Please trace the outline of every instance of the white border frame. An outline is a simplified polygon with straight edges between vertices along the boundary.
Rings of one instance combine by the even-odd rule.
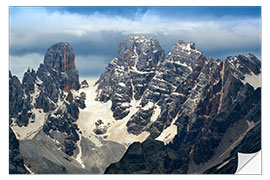
[[[171,175],[167,177],[172,178],[184,178],[193,179],[198,178],[207,179],[221,179],[234,178],[241,179],[258,178],[269,179],[270,172],[266,164],[268,162],[270,153],[268,140],[265,138],[269,137],[269,122],[270,120],[267,115],[270,100],[269,97],[269,83],[267,78],[270,77],[269,64],[270,60],[268,47],[270,42],[269,35],[270,31],[269,26],[270,11],[269,6],[269,0],[124,0],[49,0],[2,0],[0,8],[2,26],[1,27],[1,64],[3,68],[1,71],[1,88],[0,98],[2,103],[0,108],[2,117],[1,119],[2,123],[1,128],[1,159],[2,157],[1,168],[0,167],[2,178],[20,178],[24,179],[39,178],[49,178],[53,177],[58,178],[62,178],[62,175],[36,176],[32,176],[24,175],[20,176],[8,175],[8,127],[8,84],[9,50],[9,6],[262,6],[262,69],[263,77],[262,93],[263,97],[262,102],[262,150],[263,154],[262,163],[262,171],[263,175],[230,175],[229,177],[220,175],[219,176],[213,175],[209,176],[205,175],[185,175],[187,176]],[[70,176],[65,176],[65,178],[83,178],[87,179],[92,178],[113,178],[117,179],[138,178],[148,178],[151,177],[146,175],[136,176],[124,176],[126,175],[118,176],[99,176],[93,175],[89,176],[85,175],[74,175]],[[152,175],[151,178],[168,178],[164,176]]]

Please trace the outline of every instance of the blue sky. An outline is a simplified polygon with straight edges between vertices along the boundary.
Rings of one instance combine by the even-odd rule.
[[[10,7],[9,11],[10,15],[10,68],[13,74],[17,75],[21,78],[27,67],[38,68],[39,64],[43,62],[43,57],[47,49],[52,45],[60,41],[71,43],[75,52],[76,58],[76,64],[81,77],[94,76],[98,78],[112,58],[116,56],[118,44],[127,36],[132,35],[142,35],[155,38],[159,41],[166,54],[179,39],[188,42],[192,41],[196,43],[196,47],[202,51],[208,57],[224,59],[228,56],[241,54],[252,53],[261,58],[261,7]]]

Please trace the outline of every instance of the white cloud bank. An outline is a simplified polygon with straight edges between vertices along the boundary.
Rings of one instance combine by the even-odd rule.
[[[28,68],[32,69],[37,70],[41,62],[42,64],[43,60],[43,56],[37,53],[29,53],[22,56],[16,56],[10,55],[9,67],[11,70],[12,75],[14,75],[14,74],[22,80],[22,78],[24,74],[25,70],[26,72]]]
[[[261,22],[260,18],[241,17],[229,17],[201,19],[199,17],[190,19],[178,17],[171,18],[163,17],[152,11],[148,11],[142,15],[135,14],[133,19],[129,19],[122,16],[110,16],[97,13],[86,15],[63,13],[57,11],[49,12],[43,8],[19,8],[10,11],[10,50],[11,54],[10,59],[10,68],[17,73],[21,73],[18,63],[24,62],[26,64],[31,61],[34,64],[31,60],[36,58],[32,57],[27,61],[27,54],[32,53],[44,54],[49,46],[60,41],[69,42],[73,45],[74,50],[84,66],[78,65],[79,69],[92,66],[103,70],[112,57],[116,55],[117,44],[126,36],[136,34],[149,36],[158,39],[161,45],[167,53],[174,44],[180,39],[187,41],[194,41],[198,49],[202,50],[207,56],[223,58],[234,53],[251,52],[260,57],[261,31]]]

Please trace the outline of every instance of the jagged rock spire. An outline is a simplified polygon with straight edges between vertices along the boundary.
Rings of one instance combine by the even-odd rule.
[[[72,48],[70,44],[69,43],[65,43],[62,42],[55,44],[48,49],[45,55],[44,60],[44,64],[47,65],[48,65],[53,68],[60,72],[64,72],[68,70],[74,70],[76,69],[75,64],[75,56]]]

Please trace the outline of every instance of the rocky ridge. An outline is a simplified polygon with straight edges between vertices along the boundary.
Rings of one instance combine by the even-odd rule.
[[[154,140],[160,140],[167,144],[164,148],[168,148],[175,153],[181,155],[177,161],[181,162],[177,168],[162,166],[163,168],[154,171],[151,162],[149,167],[145,167],[139,171],[126,164],[133,160],[129,156],[129,149],[120,162],[112,165],[106,171],[106,173],[149,173],[153,172],[160,173],[202,173],[212,166],[217,162],[225,159],[232,148],[255,126],[260,122],[261,115],[260,114],[261,109],[260,94],[260,72],[261,62],[252,54],[230,57],[224,62],[218,60],[208,59],[198,50],[194,48],[194,43],[186,43],[179,41],[172,49],[159,66],[143,94],[140,105],[143,107],[151,102],[152,107],[159,106],[161,110],[156,120],[152,122],[146,117],[151,117],[151,112],[140,110],[128,121],[127,126],[129,132],[135,134],[139,134],[143,131],[151,132],[148,139],[152,141],[151,145],[145,146],[142,142],[142,150],[136,149],[140,152],[147,151],[148,148],[153,149]],[[151,159],[151,155],[147,154],[147,156],[140,154],[144,158],[139,162],[147,164]],[[161,160],[156,160],[162,164],[168,162],[168,157]],[[134,147],[130,145],[130,150]],[[180,159],[185,159],[183,163]],[[140,165],[135,163],[134,166]]]

